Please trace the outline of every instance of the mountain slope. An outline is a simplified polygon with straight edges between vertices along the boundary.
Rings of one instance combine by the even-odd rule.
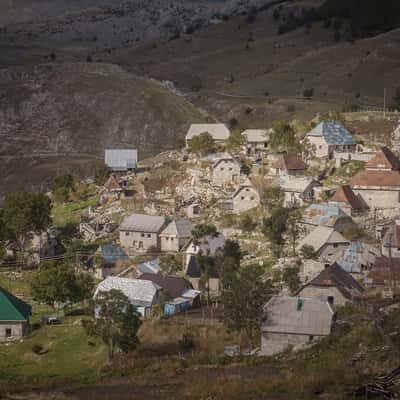
[[[0,170],[0,183],[9,189],[23,186],[19,180],[14,178],[22,172],[17,170],[22,158],[38,167],[21,178],[35,182],[41,181],[43,177],[41,170],[52,169],[50,175],[56,173],[57,168],[68,169],[68,164],[73,167],[82,162],[103,158],[104,147],[137,147],[141,158],[176,146],[179,140],[183,138],[190,122],[204,120],[203,116],[189,103],[182,97],[176,95],[154,82],[132,76],[116,66],[92,63],[76,64],[44,64],[31,69],[17,69],[8,75],[3,72],[3,80],[0,80],[0,159],[2,166]]]

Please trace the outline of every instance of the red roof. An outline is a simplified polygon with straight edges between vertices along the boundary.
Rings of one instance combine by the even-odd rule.
[[[281,154],[276,157],[276,160],[272,163],[272,167],[275,168],[283,169],[288,170],[306,170],[308,167],[306,163],[302,160],[302,158],[296,155]]]
[[[376,154],[374,158],[369,161],[366,166],[367,169],[378,169],[385,170],[389,169],[394,170],[400,170],[400,161],[394,153],[390,149],[386,147],[382,147]]]
[[[359,187],[400,187],[400,171],[382,171],[366,170],[360,172],[355,176],[351,179],[350,185],[352,188]]]
[[[393,269],[390,268],[390,263],[388,258],[384,257],[379,257],[375,259],[375,263],[372,267],[367,277],[371,280],[373,285],[383,285],[390,282],[395,277],[398,281],[400,277],[400,258],[392,258],[392,263]]]
[[[329,200],[331,202],[345,203],[349,205],[353,210],[362,210],[367,208],[365,204],[363,202],[353,191],[350,186],[346,185],[344,185],[337,189],[335,193]]]

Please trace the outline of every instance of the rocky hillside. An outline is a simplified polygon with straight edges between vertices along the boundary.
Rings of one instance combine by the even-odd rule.
[[[0,158],[2,166],[0,170],[0,180],[2,188],[23,188],[27,182],[41,182],[44,176],[52,175],[57,172],[57,168],[66,169],[70,166],[75,168],[88,161],[102,159],[104,148],[123,146],[139,148],[140,158],[163,150],[176,147],[179,139],[184,137],[189,121],[201,121],[205,118],[189,103],[182,97],[174,94],[157,83],[130,75],[117,66],[91,63],[83,64],[43,64],[31,69],[18,68],[7,74],[4,70],[0,82]],[[33,167],[26,171],[27,164]]]

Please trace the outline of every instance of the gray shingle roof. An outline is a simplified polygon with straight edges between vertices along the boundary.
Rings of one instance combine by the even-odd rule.
[[[165,235],[169,235],[184,238],[190,238],[192,235],[192,231],[194,228],[193,224],[188,220],[184,219],[178,219],[180,220],[175,220],[173,221],[162,231],[161,236]]]
[[[355,144],[355,140],[351,134],[343,125],[340,121],[323,121],[313,129],[307,133],[307,136],[323,137],[328,145],[350,145]]]
[[[263,143],[269,140],[269,131],[268,131],[264,129],[247,129],[242,132],[242,135],[246,137],[247,141],[250,143]]]
[[[124,219],[120,226],[120,230],[125,231],[138,232],[159,233],[165,224],[165,218],[161,216],[153,216],[141,214],[132,214]]]
[[[334,244],[349,243],[349,241],[343,237],[340,233],[336,231],[332,228],[323,226],[317,226],[316,228],[301,240],[297,248],[299,250],[305,245],[313,247],[317,252],[326,244]]]
[[[262,327],[262,332],[280,333],[297,334],[321,336],[325,336],[330,334],[334,312],[327,301],[320,301],[322,300],[299,297],[274,296],[265,306],[265,310],[267,314],[267,318]]]
[[[105,149],[105,163],[108,167],[114,171],[125,171],[128,169],[133,169],[137,167],[138,158],[137,149]]]

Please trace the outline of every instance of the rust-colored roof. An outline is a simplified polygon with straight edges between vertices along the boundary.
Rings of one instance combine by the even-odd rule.
[[[362,201],[353,191],[350,186],[346,185],[344,185],[337,189],[335,193],[329,200],[331,202],[345,203],[349,205],[353,210],[362,210],[366,208]]]
[[[390,149],[386,147],[382,147],[376,154],[374,158],[369,161],[366,166],[367,169],[380,169],[384,170],[388,169],[395,170],[400,170],[400,161],[394,153]]]
[[[118,191],[122,190],[122,188],[116,176],[112,174],[104,185],[105,188],[110,191],[114,191],[112,190]]]
[[[385,234],[383,240],[383,244],[385,247],[400,248],[400,226],[397,221],[393,221]]]
[[[362,286],[347,272],[342,269],[336,262],[330,266],[326,268],[315,278],[306,284],[305,286],[328,287],[336,287],[347,299],[351,299],[353,296],[361,294],[364,290]]]
[[[276,158],[272,165],[273,168],[276,168],[288,170],[306,170],[308,166],[307,165],[302,159],[300,156],[294,155],[285,154],[281,154],[276,157]]]
[[[388,187],[400,187],[400,171],[380,171],[366,170],[360,172],[355,176],[352,179],[350,183],[351,188],[360,187],[381,187],[379,188]]]
[[[388,258],[384,257],[379,257],[375,259],[375,263],[372,267],[367,276],[368,279],[371,280],[373,285],[383,285],[390,282],[393,278],[400,279],[400,258],[392,258],[393,271],[390,267],[390,263]]]

